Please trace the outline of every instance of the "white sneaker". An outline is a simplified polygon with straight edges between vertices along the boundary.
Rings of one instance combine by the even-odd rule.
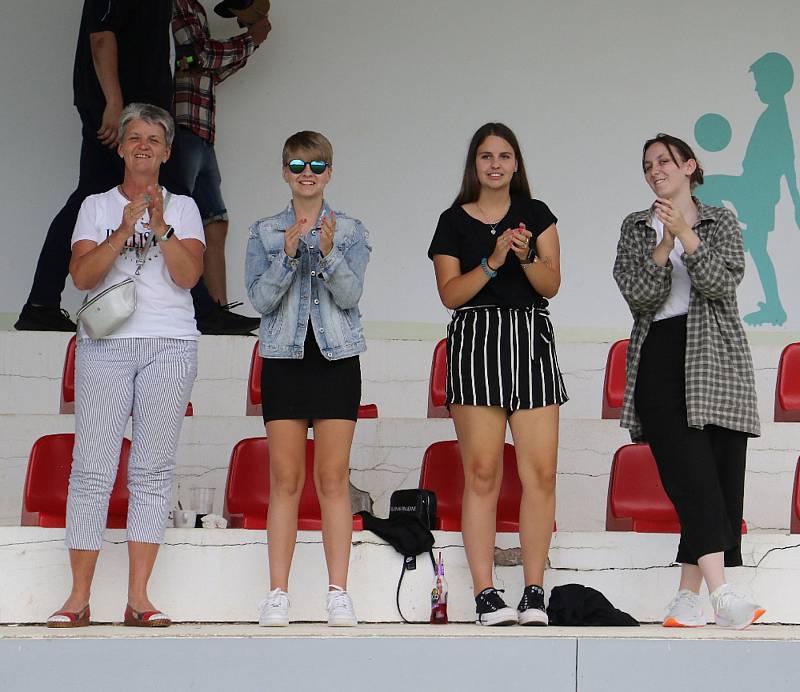
[[[683,589],[678,592],[668,607],[667,612],[662,624],[663,627],[700,627],[706,625],[707,621],[702,608],[699,595],[688,589]]]
[[[744,629],[760,618],[766,611],[761,607],[749,601],[737,593],[727,584],[723,584],[710,595],[715,614],[716,624],[721,627],[736,629]]]
[[[348,593],[340,587],[333,585],[329,585],[333,590],[328,591],[327,596],[328,626],[335,627],[352,627],[358,624],[352,601]]]
[[[267,597],[259,604],[259,625],[269,627],[289,626],[289,610],[290,602],[288,594],[280,588],[276,588],[268,593]]]

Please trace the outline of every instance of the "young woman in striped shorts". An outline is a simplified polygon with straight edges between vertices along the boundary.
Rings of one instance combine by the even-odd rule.
[[[454,313],[448,329],[448,363],[447,402],[454,421],[464,466],[465,481],[462,514],[462,531],[476,599],[476,621],[483,625],[546,625],[543,578],[554,521],[559,408],[567,399],[556,355],[553,330],[547,306],[560,287],[559,242],[555,217],[544,202],[532,199],[520,148],[513,132],[502,123],[487,123],[474,134],[468,150],[461,189],[453,205],[442,214],[428,252],[434,263],[439,294],[444,305]],[[508,607],[492,583],[497,502],[501,485],[503,450],[507,421],[511,428],[523,490],[520,512],[520,537],[526,586],[517,610]]]

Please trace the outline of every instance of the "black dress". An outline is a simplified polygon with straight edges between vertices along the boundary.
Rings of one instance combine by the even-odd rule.
[[[304,346],[304,357],[300,359],[286,359],[262,358],[261,392],[263,421],[305,419],[310,422],[315,419],[340,419],[356,421],[361,397],[361,377],[359,356],[354,356],[332,361],[327,360],[322,354],[314,336],[314,331],[309,321]]]

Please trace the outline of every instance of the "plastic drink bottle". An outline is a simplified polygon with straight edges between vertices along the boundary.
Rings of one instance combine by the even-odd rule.
[[[447,610],[448,588],[444,573],[443,561],[441,552],[439,552],[437,570],[436,575],[431,593],[431,609],[430,624],[448,624]]]

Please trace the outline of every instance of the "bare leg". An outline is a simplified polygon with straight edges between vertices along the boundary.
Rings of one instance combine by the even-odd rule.
[[[204,269],[203,278],[209,293],[216,302],[223,304],[228,303],[227,296],[225,252],[225,246],[228,229],[228,222],[223,220],[209,222],[204,228],[206,243],[206,251],[204,257]]]
[[[72,589],[70,594],[61,609],[70,612],[79,612],[89,603],[92,583],[97,561],[99,556],[99,551],[70,549],[69,553],[72,576]]]
[[[143,612],[155,609],[147,594],[147,587],[160,546],[160,544],[130,541],[128,542],[129,568],[128,603],[136,612]]]
[[[355,429],[355,422],[350,420],[330,419],[314,421],[315,452],[314,469],[314,479],[322,515],[322,534],[328,572],[329,583],[346,590],[352,534],[352,510],[349,492],[349,465],[351,445]]]
[[[698,559],[698,567],[701,572],[706,583],[709,593],[713,592],[720,586],[726,583],[724,565],[724,552],[717,552],[704,555]]]
[[[544,572],[547,562],[555,515],[555,495],[559,426],[559,408],[556,404],[544,407],[518,411],[512,414],[509,421],[516,449],[518,471],[523,491],[520,509],[520,536],[525,584],[543,585]]]
[[[298,506],[305,480],[305,449],[307,434],[307,420],[279,420],[267,422],[266,427],[269,447],[270,485],[270,494],[267,525],[270,589],[280,588],[288,593],[288,579],[296,541]]]
[[[493,586],[493,570],[497,504],[502,478],[502,456],[505,437],[506,413],[501,407],[451,405],[451,411],[454,421],[464,468],[464,491],[462,503],[462,535],[476,595],[486,588]]]
[[[690,564],[682,564],[681,569],[681,575],[679,587],[679,590],[689,590],[697,594],[699,594],[703,579],[703,574],[699,566]]]

